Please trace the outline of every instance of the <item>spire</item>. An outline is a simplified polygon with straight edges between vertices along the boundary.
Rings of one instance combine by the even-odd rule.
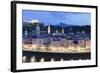
[[[48,34],[52,33],[51,32],[51,29],[49,24],[48,26]]]
[[[24,34],[27,38],[28,34],[27,27]]]
[[[58,33],[57,29],[56,32],[57,33]]]
[[[38,37],[40,34],[40,27],[38,23],[37,24],[36,29]]]
[[[64,29],[62,27],[62,34],[64,34]]]

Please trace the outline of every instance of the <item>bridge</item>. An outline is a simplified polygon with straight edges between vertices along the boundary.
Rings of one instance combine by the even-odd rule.
[[[67,53],[53,52],[47,52],[33,51],[25,51],[24,49],[23,53],[23,57],[25,57],[25,61],[23,62],[31,62],[31,60],[34,56],[35,61],[34,59],[34,62],[40,62],[42,58],[42,61],[53,61],[51,60],[55,61],[59,61],[64,60],[62,61],[75,60],[84,60],[91,59],[91,53],[90,52],[82,53]]]

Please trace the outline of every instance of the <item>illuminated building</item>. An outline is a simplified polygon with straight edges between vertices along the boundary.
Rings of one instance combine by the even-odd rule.
[[[33,55],[30,60],[31,62],[38,61],[34,59],[38,59],[39,59],[40,62],[44,62],[47,58],[47,54],[49,54],[50,55],[49,60],[51,61],[55,61],[56,57],[59,57],[56,59],[60,59],[58,60],[63,61],[67,59],[71,58],[70,55],[71,55],[72,55],[74,59],[74,53],[75,54],[79,54],[80,56],[82,52],[82,54],[87,54],[84,56],[82,55],[81,58],[84,58],[85,56],[85,60],[86,58],[90,59],[91,45],[91,39],[89,34],[87,33],[84,32],[86,31],[78,32],[75,33],[71,30],[73,30],[71,27],[69,31],[71,32],[65,33],[65,32],[64,28],[61,28],[61,31],[56,30],[58,29],[53,29],[53,31],[55,32],[51,33],[52,29],[51,31],[51,26],[49,25],[45,27],[48,29],[43,30],[46,32],[47,30],[47,33],[43,33],[41,34],[40,22],[37,20],[33,20],[32,23],[32,25],[36,25],[36,30],[35,28],[36,33],[32,33],[32,37],[31,40],[32,38],[31,42],[33,43],[28,43],[28,44],[24,42],[29,42],[29,38],[24,38],[23,43],[24,41],[23,46],[23,51],[26,52],[28,51],[28,53],[33,52],[35,52],[35,55],[32,54]],[[26,61],[26,56],[23,55],[23,62]],[[65,57],[62,57],[66,55],[65,54],[68,54],[69,56]],[[28,35],[27,31],[25,31],[25,35]],[[37,58],[37,55],[39,55],[39,57]],[[75,58],[77,58],[76,55]],[[35,56],[36,54],[36,58]],[[38,53],[40,54],[37,54]]]

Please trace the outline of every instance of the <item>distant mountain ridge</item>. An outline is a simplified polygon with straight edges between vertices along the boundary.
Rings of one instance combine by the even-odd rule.
[[[78,25],[74,25],[63,23],[62,22],[57,25],[51,25],[53,24],[50,25],[51,31],[52,33],[56,31],[57,29],[58,32],[62,32],[62,28],[65,30],[63,31],[67,33],[70,32],[80,32],[85,31],[86,33],[90,33],[91,31],[91,26],[89,25],[84,25],[80,26]],[[28,29],[30,32],[33,28],[35,30],[37,25],[32,25],[32,23],[27,22],[23,22],[23,30],[24,32],[25,28],[29,28]],[[45,23],[41,23],[39,24],[41,31],[47,31],[48,29],[47,30],[48,26],[48,25],[43,24]]]

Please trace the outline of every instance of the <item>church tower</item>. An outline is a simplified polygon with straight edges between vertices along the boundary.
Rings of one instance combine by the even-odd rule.
[[[48,26],[48,34],[52,33],[51,32],[50,23]]]
[[[64,29],[62,27],[62,34],[64,34]]]

